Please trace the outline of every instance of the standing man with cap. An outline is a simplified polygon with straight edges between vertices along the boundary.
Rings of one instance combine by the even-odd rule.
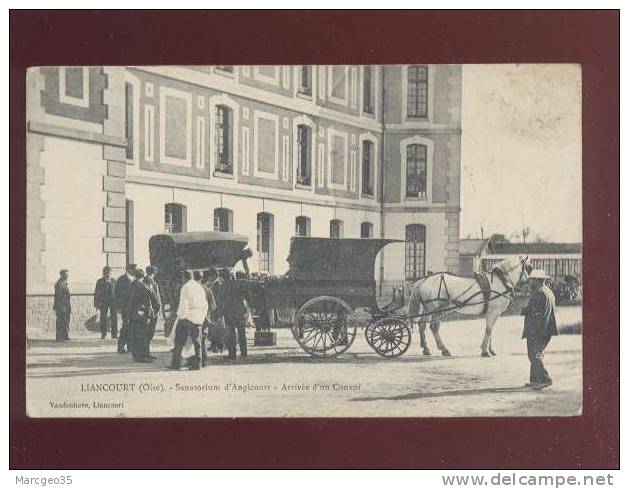
[[[236,343],[239,346],[241,359],[245,359],[247,355],[247,342],[245,328],[247,321],[247,315],[248,311],[245,303],[247,299],[247,294],[245,288],[241,286],[240,282],[233,280],[229,269],[224,268],[219,271],[219,282],[216,288],[215,294],[215,298],[217,305],[217,310],[215,314],[218,319],[224,318],[226,330],[226,340],[228,351],[227,360],[236,360]]]
[[[128,314],[128,306],[131,295],[131,286],[135,278],[136,264],[128,264],[126,268],[126,273],[118,278],[116,284],[116,305],[121,314],[122,321],[122,325],[118,341],[118,353],[125,353],[125,347],[131,350],[132,339],[130,333],[131,326]]]
[[[144,347],[145,355],[152,359],[156,358],[150,353],[150,344],[153,339],[158,319],[158,314],[161,310],[162,306],[159,287],[155,277],[158,270],[156,266],[146,266],[146,275],[145,279],[148,289],[151,293],[155,306],[155,313],[149,325],[146,337],[144,340]]]
[[[105,339],[108,330],[110,329],[112,339],[117,338],[117,310],[115,300],[115,281],[111,276],[111,267],[105,266],[102,271],[103,275],[96,283],[94,294],[94,305],[100,312],[101,339]],[[108,325],[108,315],[110,326]]]
[[[179,304],[177,312],[177,323],[175,333],[172,360],[169,368],[177,370],[181,367],[181,354],[188,337],[190,337],[194,346],[194,350],[195,354],[191,363],[191,370],[199,370],[201,367],[201,346],[199,338],[208,310],[208,305],[206,297],[206,293],[199,281],[193,279],[193,274],[188,271],[184,274],[186,282],[181,288],[180,293]]]
[[[158,307],[157,301],[150,289],[150,281],[146,279],[143,269],[137,269],[135,273],[135,280],[132,284],[131,289],[131,297],[129,303],[128,310],[129,320],[131,325],[130,334],[134,335],[131,347],[132,356],[135,362],[146,363],[151,363],[153,360],[149,353],[147,339],[149,336],[149,330],[156,316],[156,310]]]
[[[552,381],[543,364],[544,351],[552,336],[558,335],[555,316],[555,296],[545,282],[549,278],[544,270],[536,269],[529,274],[529,281],[531,292],[529,302],[522,312],[525,317],[522,338],[527,340],[527,352],[530,363],[530,380],[525,386],[537,389],[542,389],[551,385]]]
[[[70,293],[67,282],[69,277],[69,273],[67,269],[62,269],[59,274],[60,276],[54,287],[54,298],[53,309],[56,315],[56,341],[65,341],[69,340],[69,325],[71,313],[71,304]]]

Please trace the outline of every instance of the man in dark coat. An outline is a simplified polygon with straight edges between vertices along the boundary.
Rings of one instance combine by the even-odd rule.
[[[143,349],[147,357],[154,359],[150,352],[150,344],[154,336],[155,331],[158,319],[158,315],[162,308],[162,306],[159,288],[157,281],[155,277],[158,270],[156,266],[146,266],[146,274],[145,281],[149,290],[153,296],[154,302],[156,304],[154,316],[149,326],[146,337],[144,339],[144,344]]]
[[[541,389],[551,385],[552,381],[543,364],[544,351],[552,336],[558,335],[555,316],[555,298],[553,292],[545,285],[545,281],[548,277],[543,270],[533,270],[528,277],[532,293],[529,302],[522,312],[525,317],[522,338],[527,340],[527,352],[530,363],[530,381],[525,386]]]
[[[131,296],[128,307],[128,313],[131,326],[130,331],[134,336],[131,347],[134,362],[147,363],[151,363],[153,360],[149,353],[147,340],[150,328],[156,315],[156,309],[159,307],[156,298],[150,290],[150,281],[146,280],[145,275],[143,270],[139,269],[135,271],[135,280],[132,284],[131,289]]]
[[[132,339],[130,332],[131,326],[128,314],[128,306],[131,295],[131,286],[135,278],[136,264],[128,264],[126,268],[126,273],[117,279],[115,291],[116,303],[117,307],[121,314],[122,321],[122,325],[118,339],[118,353],[125,353],[125,346],[131,351]]]
[[[100,312],[101,339],[105,339],[108,330],[111,329],[111,335],[112,339],[118,338],[117,325],[117,313],[115,291],[116,282],[111,276],[111,269],[108,265],[103,268],[103,275],[96,283],[94,294],[94,305]],[[110,327],[108,325],[108,315]]]
[[[54,287],[54,298],[53,309],[56,315],[56,341],[65,341],[69,340],[69,325],[71,313],[71,297],[67,282],[69,277],[69,274],[68,270],[64,269],[60,271],[60,277]]]
[[[227,359],[232,360],[236,359],[236,340],[240,349],[240,354],[242,359],[246,358],[247,354],[247,343],[245,329],[248,311],[245,305],[247,298],[247,290],[237,281],[233,280],[229,269],[221,269],[219,273],[219,282],[216,287],[215,293],[215,297],[217,308],[215,315],[217,319],[224,318],[226,330],[226,340],[228,351]]]
[[[224,347],[225,330],[222,324],[222,320],[217,321],[213,321],[216,304],[214,297],[215,284],[217,279],[217,271],[213,268],[204,271],[201,284],[206,291],[206,296],[208,303],[208,315],[204,324],[203,333],[205,336],[205,340],[209,339],[211,352],[219,353],[223,351]]]

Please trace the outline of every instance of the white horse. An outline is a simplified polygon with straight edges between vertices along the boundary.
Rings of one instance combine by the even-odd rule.
[[[407,312],[408,316],[419,322],[420,342],[424,355],[431,354],[426,342],[425,328],[428,321],[438,348],[444,356],[452,356],[439,335],[440,319],[454,312],[465,315],[484,315],[486,323],[485,333],[481,346],[481,355],[486,358],[497,353],[491,348],[491,335],[495,323],[508,306],[515,286],[527,280],[531,269],[527,262],[529,257],[508,259],[500,262],[489,272],[483,273],[489,284],[488,299],[484,294],[476,278],[464,277],[442,272],[427,276],[414,284],[410,295]]]

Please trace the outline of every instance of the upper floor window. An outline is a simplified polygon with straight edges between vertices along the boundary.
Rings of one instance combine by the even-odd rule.
[[[427,200],[427,146],[420,144],[411,144],[407,146],[406,163],[406,198],[416,198],[423,200]]]
[[[297,183],[302,185],[309,186],[311,185],[311,130],[307,125],[298,125],[297,130]]]
[[[424,65],[413,65],[408,67],[407,104],[407,113],[408,117],[416,117],[418,118],[427,117],[428,113],[428,67]]]
[[[305,95],[312,96],[312,67],[309,65],[299,65],[299,75],[298,92]]]
[[[310,218],[303,216],[298,216],[295,221],[295,235],[298,236],[305,237],[310,236]]]
[[[361,238],[372,238],[373,236],[373,224],[369,222],[362,222],[361,225]]]
[[[373,67],[366,64],[363,68],[363,112],[370,114],[374,114],[374,96],[373,73]]]
[[[230,209],[224,208],[218,208],[214,210],[214,223],[213,225],[214,231],[221,232],[232,232],[233,228],[233,213]]]
[[[373,172],[374,144],[370,141],[362,141],[362,195],[373,196]]]
[[[426,229],[424,225],[420,224],[412,224],[406,226],[405,261],[405,276],[407,280],[417,280],[425,276],[426,242]]]
[[[233,73],[234,71],[234,66],[232,65],[220,65],[216,66],[216,68],[222,71]]]
[[[216,126],[215,130],[216,138],[215,148],[216,154],[216,171],[232,174],[233,170],[232,145],[232,112],[230,108],[222,105],[216,105]]]
[[[133,129],[134,125],[133,112],[133,99],[134,95],[133,90],[133,85],[127,81],[125,84],[125,137],[127,141],[126,152],[126,159],[133,159],[134,151],[133,141],[134,137]]]
[[[330,237],[333,238],[342,238],[343,236],[343,223],[341,220],[335,219],[330,221]]]
[[[173,203],[165,204],[165,234],[181,233],[186,231],[186,208],[181,204]]]

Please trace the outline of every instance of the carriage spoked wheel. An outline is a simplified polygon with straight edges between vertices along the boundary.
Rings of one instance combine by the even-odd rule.
[[[337,298],[329,296],[318,296],[304,303],[295,315],[292,327],[293,336],[302,348],[312,356],[323,357],[334,357],[348,350],[356,337],[356,325],[350,321],[352,310],[348,304]]]
[[[393,318],[387,318],[369,324],[365,330],[365,334],[367,342],[378,354],[386,358],[394,358],[400,356],[406,352],[410,346],[411,342],[411,330],[405,321]]]

